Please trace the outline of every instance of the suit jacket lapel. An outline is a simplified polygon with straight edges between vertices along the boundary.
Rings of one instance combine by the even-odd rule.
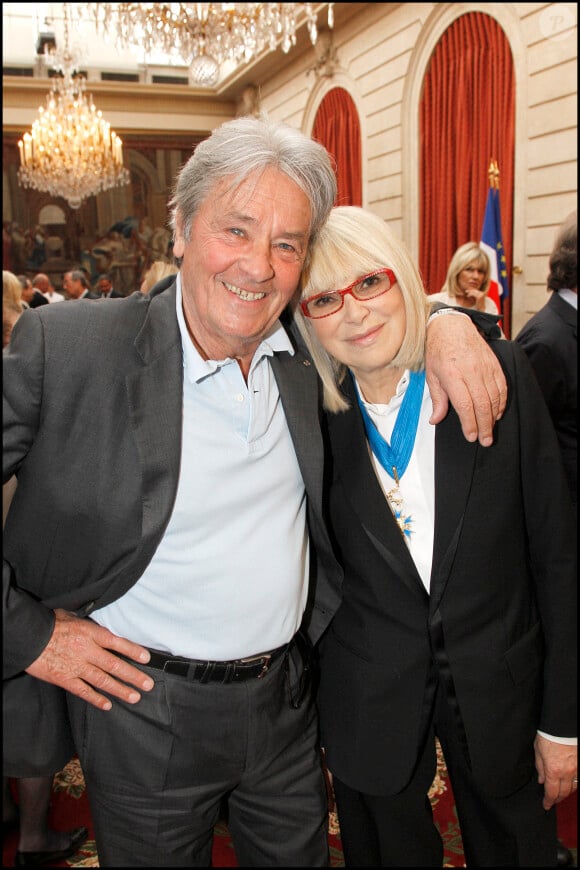
[[[433,557],[430,587],[430,606],[433,613],[437,609],[450,574],[458,544],[473,476],[475,461],[480,446],[467,442],[463,435],[455,412],[451,409],[444,421],[437,426],[435,441],[435,520]]]
[[[340,478],[350,501],[368,538],[379,551],[389,567],[412,592],[424,596],[425,590],[400,530],[392,514],[375,474],[362,419],[351,394],[351,410],[330,417],[329,426],[332,433],[333,451],[340,467]]]
[[[158,536],[168,521],[172,510],[177,486],[181,453],[183,365],[181,339],[175,311],[175,286],[151,300],[149,312],[135,341],[135,347],[142,361],[142,367],[126,377],[129,411],[141,460],[143,479],[143,537],[145,544],[157,546]]]
[[[311,504],[318,514],[322,514],[322,498],[324,463],[324,457],[321,427],[318,378],[315,368],[299,348],[293,356],[286,352],[274,354],[271,363],[299,464]]]

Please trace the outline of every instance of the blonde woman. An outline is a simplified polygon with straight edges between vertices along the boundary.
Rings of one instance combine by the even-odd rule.
[[[445,282],[440,293],[429,295],[429,302],[440,301],[448,305],[474,309],[496,315],[500,314],[495,302],[487,296],[490,280],[490,263],[486,253],[475,241],[469,241],[457,249],[450,262]]]
[[[340,604],[320,645],[319,712],[327,765],[333,776],[346,865],[360,867],[442,867],[443,849],[427,795],[436,770],[436,739],[442,744],[457,807],[467,866],[556,866],[556,805],[577,787],[577,749],[564,743],[576,734],[575,698],[576,594],[574,516],[551,420],[527,358],[518,345],[505,339],[490,342],[510,382],[510,397],[490,448],[465,441],[454,409],[439,425],[431,425],[432,402],[423,367],[427,299],[417,270],[404,247],[379,217],[354,206],[334,208],[316,243],[296,317],[323,382],[329,444],[327,514],[344,574]]]
[[[176,275],[178,271],[177,265],[160,261],[154,261],[144,274],[140,289],[140,293],[147,294],[151,290],[156,283],[162,279],[171,275]]]
[[[23,287],[18,277],[12,272],[7,270],[3,270],[3,309],[10,308],[20,313],[29,306],[23,301],[22,294]]]

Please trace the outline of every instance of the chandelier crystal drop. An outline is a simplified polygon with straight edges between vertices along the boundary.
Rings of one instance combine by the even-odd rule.
[[[219,82],[220,67],[217,61],[213,58],[207,55],[201,55],[193,59],[189,69],[191,80],[196,85],[204,87],[213,87]]]
[[[78,67],[76,53],[70,50],[68,44],[68,18],[65,4],[65,31],[64,48],[52,56],[53,68],[61,74],[55,78],[52,90],[46,98],[46,108],[40,106],[38,118],[34,122],[30,132],[25,133],[18,143],[20,155],[19,184],[65,198],[72,209],[78,209],[84,199],[113,187],[130,183],[130,174],[123,164],[122,142],[94,105],[91,96],[86,94],[84,77],[73,74]]]
[[[91,3],[86,6],[94,16],[98,27],[116,38],[119,47],[139,47],[147,54],[160,51],[189,66],[194,83],[207,86],[216,85],[218,78],[217,67],[227,61],[240,65],[251,60],[262,52],[274,51],[279,45],[286,54],[296,42],[296,31],[300,14],[305,17],[311,42],[315,45],[317,37],[317,18],[313,3],[206,3]],[[333,28],[333,3],[328,3],[328,27]]]

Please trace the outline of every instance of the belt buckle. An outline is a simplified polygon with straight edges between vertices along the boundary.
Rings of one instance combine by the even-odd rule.
[[[263,662],[261,672],[258,674],[257,679],[260,679],[267,673],[272,656],[271,654],[267,654],[246,658],[240,659],[241,663]]]

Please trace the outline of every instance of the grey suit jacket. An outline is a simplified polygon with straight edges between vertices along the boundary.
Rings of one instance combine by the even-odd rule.
[[[176,493],[181,451],[182,386],[182,348],[175,310],[174,283],[163,293],[48,307],[23,314],[13,332],[10,347],[4,355],[4,481],[15,472],[19,482],[5,526],[3,591],[5,619],[4,676],[10,676],[26,668],[43,651],[53,630],[53,608],[60,607],[85,615],[121,596],[138,580],[154,553],[170,519]],[[272,364],[308,495],[308,516],[315,553],[306,621],[313,642],[323,633],[339,601],[340,574],[323,524],[322,504],[324,462],[318,378],[311,362],[298,347],[295,356],[277,354]]]

